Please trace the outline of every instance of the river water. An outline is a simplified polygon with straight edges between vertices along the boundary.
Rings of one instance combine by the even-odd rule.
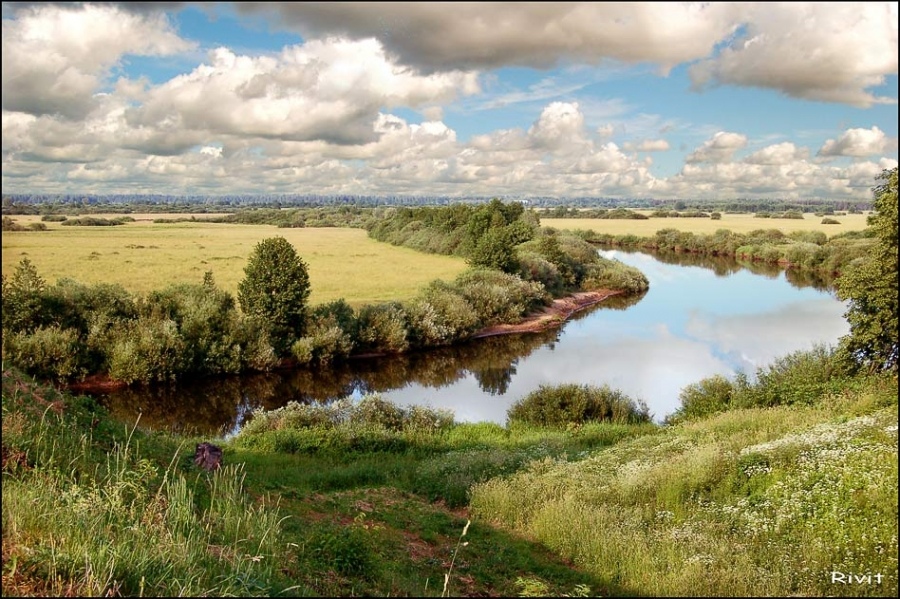
[[[789,271],[758,266],[747,268],[731,260],[682,257],[655,257],[644,253],[600,250],[603,255],[639,268],[650,280],[650,291],[638,298],[613,298],[580,314],[557,329],[540,333],[484,338],[456,347],[392,357],[360,359],[339,366],[199,380],[157,387],[124,389],[99,397],[117,419],[147,427],[209,435],[234,434],[257,408],[275,409],[290,401],[323,402],[375,392],[401,406],[419,404],[453,410],[457,421],[491,421],[504,424],[508,407],[540,386],[568,383],[610,385],[646,402],[658,422],[677,408],[681,388],[717,373],[731,378],[740,371],[753,377],[757,369],[790,352],[835,342],[850,330],[843,316],[847,308],[824,282]]]

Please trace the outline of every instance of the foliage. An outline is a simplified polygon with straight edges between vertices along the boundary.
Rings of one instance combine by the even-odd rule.
[[[482,326],[489,326],[494,324],[514,322],[532,310],[544,304],[548,299],[544,287],[538,283],[523,280],[517,276],[490,269],[474,269],[465,272],[457,277],[455,284],[460,289],[462,297],[472,306]]]
[[[843,347],[855,363],[864,368],[898,372],[898,264],[898,168],[890,170],[884,170],[878,178],[884,183],[874,188],[874,204],[875,212],[869,219],[870,227],[876,235],[877,242],[870,254],[842,276],[837,283],[839,298],[851,302],[846,316],[852,331],[843,341]]]
[[[387,303],[385,304],[372,304],[364,306],[360,309],[357,318],[357,345],[361,352],[369,351],[402,352],[408,348],[409,344],[407,337],[408,331],[405,311],[399,303]]]
[[[23,258],[9,279],[3,273],[2,280],[2,322],[3,333],[10,332],[30,331],[44,324],[42,318],[42,294],[46,286],[44,279],[38,274],[36,269],[28,258]]]
[[[80,359],[80,345],[77,333],[71,329],[60,329],[58,326],[40,327],[29,334],[21,331],[4,335],[4,350],[10,357],[10,364],[23,370],[44,378],[63,381],[82,373],[82,366]]]
[[[337,301],[318,306],[312,311],[307,320],[307,335],[297,340],[292,347],[292,353],[299,363],[308,363],[314,361],[320,364],[326,364],[333,360],[346,358],[354,348],[357,331],[357,322],[353,309],[343,299]]]
[[[238,297],[241,308],[245,315],[259,318],[266,325],[270,335],[270,339],[278,354],[284,353],[296,339],[303,336],[306,314],[306,306],[310,291],[309,279],[306,265],[289,242],[283,236],[262,240],[255,247],[245,268],[245,277],[238,286]]]
[[[109,375],[112,379],[129,383],[139,382],[144,383],[174,381],[185,368],[185,344],[178,332],[178,326],[175,320],[149,317],[144,316],[134,321],[129,321],[114,332],[109,359]]]
[[[538,426],[560,427],[572,424],[576,425],[594,421],[606,421],[618,423],[641,423],[650,421],[650,415],[645,404],[641,400],[637,402],[620,391],[605,385],[599,386],[569,384],[567,385],[549,386],[543,385],[511,406],[507,413],[509,423],[521,423]]]
[[[409,335],[411,345],[419,347],[433,347],[449,345],[473,334],[480,324],[476,313],[472,306],[456,288],[437,280],[423,291],[421,295],[407,306],[408,321],[410,326]]]

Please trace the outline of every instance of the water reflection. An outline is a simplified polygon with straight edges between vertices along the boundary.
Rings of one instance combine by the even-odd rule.
[[[516,371],[517,362],[542,346],[552,346],[560,333],[557,329],[534,334],[487,337],[454,347],[390,356],[352,360],[325,368],[304,368],[278,372],[196,380],[177,384],[130,388],[100,396],[116,418],[133,422],[139,413],[141,427],[199,434],[220,434],[232,432],[240,428],[255,408],[275,409],[290,401],[326,403],[340,398],[394,390],[413,385],[428,387],[446,387],[467,376],[474,376],[483,392],[493,395],[504,395]]]
[[[141,412],[141,426],[207,435],[227,434],[238,430],[258,407],[273,409],[292,401],[325,402],[377,392],[400,405],[424,404],[453,410],[458,421],[505,421],[508,406],[543,384],[608,384],[647,402],[658,420],[678,408],[678,393],[686,385],[717,373],[730,376],[742,371],[752,375],[756,368],[782,355],[820,343],[833,343],[850,329],[843,318],[846,306],[835,299],[827,282],[818,277],[758,264],[743,265],[723,258],[670,254],[661,256],[615,250],[601,252],[641,269],[650,280],[650,289],[643,297],[614,297],[570,320],[558,329],[535,334],[489,337],[455,347],[388,357],[360,359],[331,367],[192,381],[173,386],[127,389],[102,397],[115,417],[133,424]]]

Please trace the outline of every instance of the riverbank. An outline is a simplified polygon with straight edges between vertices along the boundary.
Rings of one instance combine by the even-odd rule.
[[[474,334],[472,338],[481,338],[499,335],[536,332],[540,332],[563,323],[574,314],[599,303],[610,297],[624,293],[623,291],[605,289],[592,291],[579,292],[555,300],[548,306],[537,312],[525,317],[521,322],[513,324],[499,324],[484,328]]]
[[[467,340],[503,335],[541,332],[563,323],[577,313],[593,306],[611,297],[625,293],[619,290],[603,289],[591,291],[577,292],[564,297],[555,299],[550,305],[526,316],[519,323],[500,324],[482,328]],[[72,381],[64,385],[65,389],[74,393],[104,393],[127,387],[126,383],[111,379],[107,374],[96,373],[85,376],[82,380]],[[369,352],[348,356],[352,360],[366,359],[388,356],[388,352]],[[286,358],[276,366],[276,370],[288,370],[300,367],[295,359]]]

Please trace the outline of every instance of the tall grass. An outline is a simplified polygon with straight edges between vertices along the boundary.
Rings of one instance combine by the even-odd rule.
[[[119,595],[264,595],[286,585],[278,581],[278,558],[283,549],[277,506],[248,498],[241,465],[234,464],[210,474],[186,471],[181,465],[184,446],[176,448],[166,466],[141,447],[141,433],[101,430],[97,439],[77,422],[87,416],[96,427],[100,419],[72,401],[59,399],[45,407],[42,392],[19,381],[8,386],[5,375],[3,397],[3,433],[4,467],[2,497],[4,561],[4,594],[19,594],[16,589],[35,589],[39,594],[96,596]]]
[[[525,471],[479,484],[472,490],[471,511],[476,520],[487,520],[537,539],[598,577],[641,594],[661,596],[756,596],[827,595],[894,596],[897,592],[897,408],[896,379],[883,378],[826,395],[813,405],[800,404],[738,409],[669,427],[661,434],[628,440],[598,451],[579,462],[552,460],[534,463]],[[874,575],[870,582],[844,584],[839,574]]]

